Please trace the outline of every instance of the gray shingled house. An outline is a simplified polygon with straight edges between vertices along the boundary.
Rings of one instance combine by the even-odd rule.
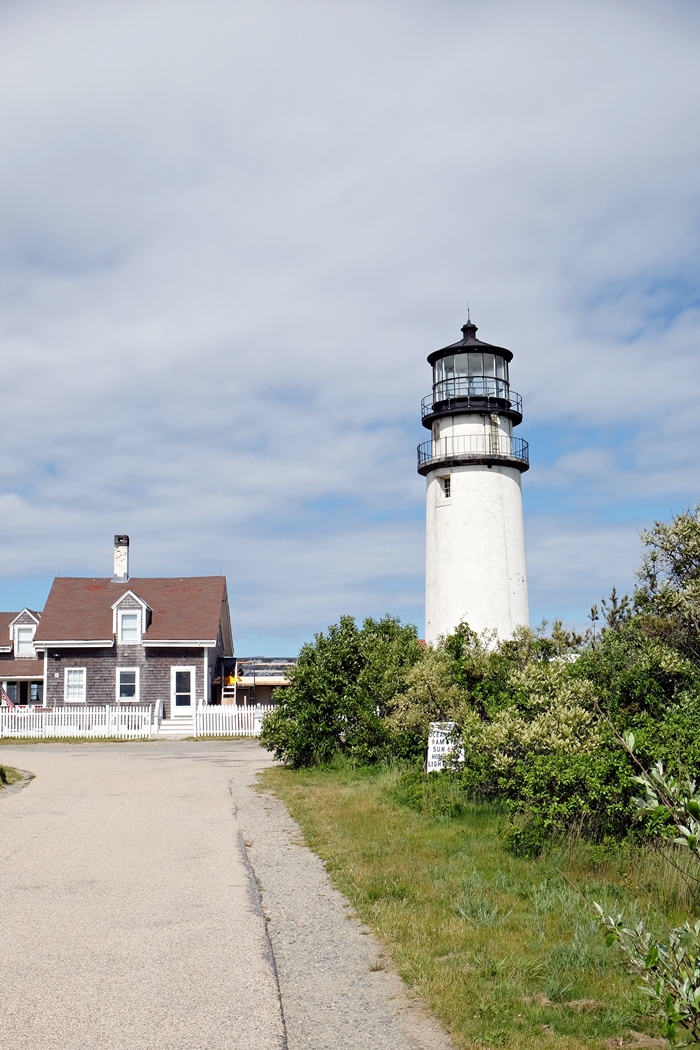
[[[49,706],[85,704],[154,704],[162,700],[164,718],[191,717],[196,705],[220,702],[224,660],[234,655],[225,577],[129,578],[128,565],[129,538],[118,535],[115,539],[115,575],[111,578],[55,578],[31,642],[37,655],[43,656],[43,704]]]
[[[41,618],[41,613],[26,608],[18,613],[0,613],[0,683],[10,700],[17,705],[42,704],[44,684],[44,658],[38,659],[34,643],[35,634]]]

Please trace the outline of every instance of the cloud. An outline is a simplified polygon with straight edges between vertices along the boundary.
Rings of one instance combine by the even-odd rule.
[[[698,307],[698,12],[686,3],[358,3],[123,2],[34,1],[0,8],[0,129],[5,147],[0,183],[0,344],[4,454],[0,463],[0,575],[8,579],[109,572],[113,532],[130,532],[134,562],[142,573],[226,572],[232,581],[236,635],[297,640],[346,611],[420,616],[423,561],[423,481],[414,473],[420,398],[430,389],[426,353],[458,336],[468,298],[483,337],[514,349],[513,382],[523,394],[533,469],[523,480],[538,508],[530,529],[530,585],[539,609],[581,609],[635,562],[630,530],[615,523],[626,500],[641,525],[662,500],[680,508],[697,492]],[[573,506],[583,533],[570,530]]]

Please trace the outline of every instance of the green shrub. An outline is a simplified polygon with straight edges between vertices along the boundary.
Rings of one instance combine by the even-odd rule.
[[[636,791],[633,767],[626,754],[612,745],[602,747],[592,753],[567,755],[557,754],[531,756],[517,764],[510,775],[501,781],[501,789],[514,816],[512,827],[506,834],[505,842],[516,852],[525,850],[531,856],[539,852],[549,836],[585,837],[598,842],[610,837],[621,839],[630,834],[630,824],[637,810],[633,800]]]
[[[379,621],[367,619],[359,630],[352,617],[345,616],[325,633],[316,634],[314,643],[304,645],[292,674],[290,687],[275,694],[279,706],[265,718],[260,740],[263,746],[274,753],[275,757],[296,768],[328,763],[339,753],[366,762],[373,762],[389,754],[389,734],[384,721],[391,698],[403,688],[406,671],[422,655],[415,628],[388,616]]]

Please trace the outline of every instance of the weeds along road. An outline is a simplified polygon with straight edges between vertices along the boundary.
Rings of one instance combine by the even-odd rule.
[[[347,902],[331,887],[320,860],[301,843],[301,833],[279,801],[252,790],[256,773],[271,762],[255,741],[156,741],[142,743],[2,746],[0,762],[32,772],[36,777],[20,791],[0,794],[0,858],[3,895],[0,948],[4,971],[2,1037],[3,1050],[237,1050],[300,1049],[446,1050],[451,1043],[425,1011],[408,998],[399,979],[379,967],[380,946],[348,914]]]

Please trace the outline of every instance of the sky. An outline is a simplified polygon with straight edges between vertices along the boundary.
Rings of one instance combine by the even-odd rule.
[[[114,533],[130,534],[132,576],[226,574],[238,655],[287,655],[340,616],[396,615],[423,628],[425,481],[416,471],[421,398],[431,390],[426,354],[459,338],[469,304],[480,338],[512,349],[511,385],[522,394],[531,465],[523,486],[532,623],[559,617],[579,626],[603,593],[633,588],[642,529],[700,501],[700,126],[700,6],[695,2],[395,0],[255,0],[119,0],[0,0],[0,421],[0,609],[42,608],[54,575],[110,576]]]

